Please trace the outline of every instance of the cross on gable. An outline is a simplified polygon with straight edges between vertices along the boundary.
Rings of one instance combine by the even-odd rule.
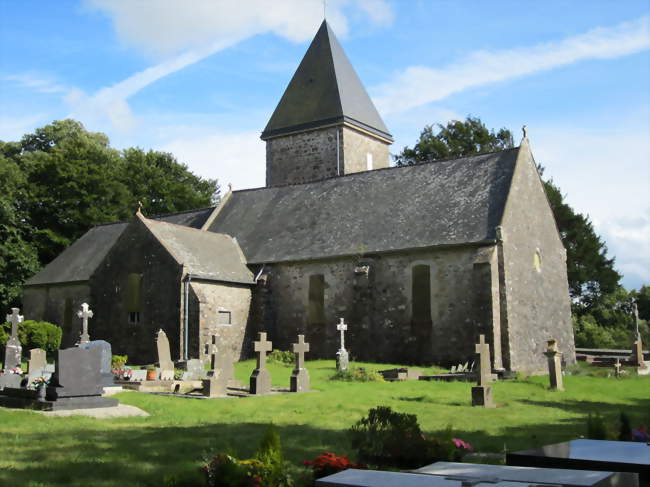
[[[19,323],[23,322],[24,317],[19,314],[20,308],[12,308],[12,312],[10,315],[6,315],[6,320],[12,324],[11,336],[16,338],[17,334],[17,327]]]

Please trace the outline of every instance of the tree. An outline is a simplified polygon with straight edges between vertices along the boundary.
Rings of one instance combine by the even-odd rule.
[[[121,152],[111,148],[107,135],[87,131],[80,122],[72,120],[55,121],[24,136],[20,142],[0,142],[0,303],[6,308],[9,303],[17,304],[23,281],[57,256],[71,243],[94,225],[130,219],[137,207],[138,201],[142,201],[144,213],[150,215],[188,210],[212,205],[219,197],[218,181],[199,177],[168,153],[130,149]]]
[[[544,188],[554,215],[563,244],[567,251],[567,271],[574,312],[586,314],[592,306],[597,305],[606,295],[614,292],[618,289],[621,276],[614,268],[614,259],[606,258],[607,247],[595,231],[592,224],[587,217],[575,212],[565,201],[560,189],[550,180],[544,182]],[[406,147],[396,157],[397,165],[409,165],[424,162],[430,162],[449,157],[460,157],[478,153],[506,149],[514,146],[512,133],[504,127],[497,132],[488,129],[478,117],[468,116],[465,121],[453,121],[444,126],[437,124],[438,132],[434,133],[433,126],[429,125],[424,128],[417,143],[413,149]],[[543,168],[539,165],[540,175],[543,175]]]
[[[451,121],[445,126],[436,123],[438,132],[434,134],[434,125],[426,125],[421,133],[418,141],[412,149],[405,147],[401,153],[396,156],[397,166],[407,165],[475,154],[502,150],[514,147],[513,137],[511,132],[507,129],[503,128],[496,133],[488,129],[478,117],[468,116],[464,122],[458,121]]]

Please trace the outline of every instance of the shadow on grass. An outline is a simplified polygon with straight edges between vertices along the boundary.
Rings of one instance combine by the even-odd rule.
[[[625,403],[616,404],[597,401],[575,400],[549,401],[543,401],[527,399],[515,399],[511,401],[532,406],[550,408],[554,408],[573,413],[578,413],[586,415],[590,413],[598,413],[604,416],[626,412],[628,416],[635,417],[650,419],[650,398],[646,399],[638,399],[626,400],[633,404]]]

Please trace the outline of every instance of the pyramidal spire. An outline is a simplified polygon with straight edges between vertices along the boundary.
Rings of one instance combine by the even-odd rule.
[[[388,143],[393,141],[392,137],[367,93],[363,85],[326,20],[324,20],[284,93],[261,136],[263,140],[291,133],[337,124],[345,123],[370,133]]]

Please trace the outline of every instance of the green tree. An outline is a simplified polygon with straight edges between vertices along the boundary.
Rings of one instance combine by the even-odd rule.
[[[72,120],[55,121],[24,136],[20,142],[0,142],[0,304],[6,308],[9,304],[17,304],[23,281],[60,254],[70,244],[94,225],[129,219],[142,200],[144,213],[150,215],[180,211],[209,206],[219,199],[219,187],[217,181],[199,177],[168,153],[130,149],[121,152],[111,148],[107,135],[87,131],[80,122]]]
[[[507,129],[503,128],[496,132],[489,130],[479,118],[468,116],[465,121],[451,121],[446,126],[435,124],[438,133],[434,133],[434,125],[428,125],[424,127],[417,142],[413,148],[405,147],[396,157],[397,166],[409,165],[449,158],[460,157],[475,154],[502,150],[514,147],[513,137],[511,132]]]
[[[0,307],[0,312],[18,305],[21,292],[22,283],[37,271],[39,265],[36,250],[29,244],[28,237],[32,230],[31,226],[27,221],[24,206],[20,203],[24,201],[25,185],[25,179],[17,164],[3,155],[14,153],[19,150],[17,146],[0,142]]]

